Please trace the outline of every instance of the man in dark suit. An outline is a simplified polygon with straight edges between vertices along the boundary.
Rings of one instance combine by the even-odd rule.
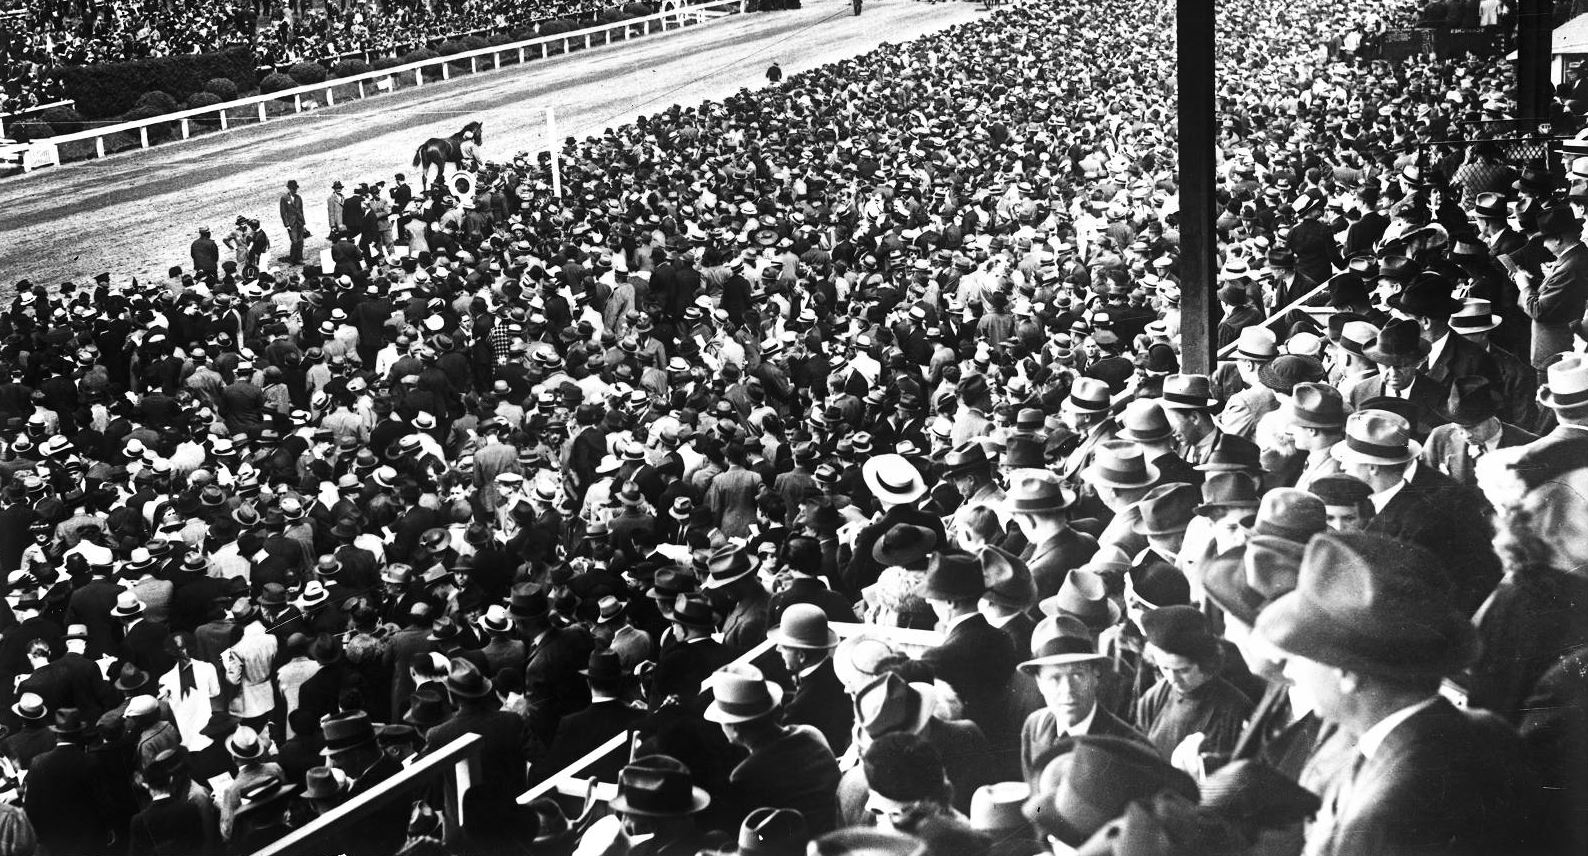
[[[111,614],[123,589],[109,580],[110,566],[91,566],[89,582],[73,592],[68,601],[67,618],[69,622],[86,625],[88,634],[88,651],[91,658],[116,653],[121,639],[119,623]]]
[[[1380,374],[1362,381],[1352,388],[1349,401],[1354,409],[1363,409],[1370,400],[1383,397],[1405,400],[1414,436],[1423,437],[1438,423],[1435,416],[1443,405],[1448,394],[1448,388],[1423,374],[1419,368],[1430,352],[1430,345],[1421,339],[1416,322],[1407,320],[1392,320],[1383,327],[1374,343],[1364,348],[1363,356],[1383,368]]]
[[[780,624],[768,631],[768,638],[775,643],[794,682],[794,690],[784,703],[784,718],[786,722],[810,725],[822,733],[835,755],[842,755],[852,740],[853,708],[843,686],[837,677],[831,655],[838,642],[838,636],[828,627],[828,617],[819,606],[798,602],[784,611]]]
[[[1491,544],[1491,528],[1484,515],[1488,506],[1481,494],[1416,461],[1421,447],[1409,437],[1410,427],[1404,418],[1382,410],[1365,410],[1352,415],[1347,422],[1345,439],[1332,451],[1348,474],[1365,482],[1374,490],[1369,499],[1376,511],[1365,530],[1419,545],[1440,557],[1443,571],[1439,581],[1454,588],[1454,602],[1469,615],[1475,612],[1501,578],[1500,561]]]
[[[702,684],[715,671],[733,659],[721,643],[712,638],[715,622],[710,606],[704,595],[692,592],[677,595],[669,619],[677,641],[664,649],[651,676],[648,697],[653,708],[669,696],[676,696],[687,705],[698,705]]]
[[[1109,658],[1097,653],[1095,641],[1085,626],[1075,619],[1062,619],[1053,624],[1053,634],[1041,640],[1033,658],[1020,664],[1020,670],[1034,678],[1045,705],[1025,718],[1021,735],[1021,771],[1025,780],[1033,782],[1053,758],[1071,750],[1076,736],[1100,736],[1119,737],[1150,746],[1147,737],[1099,704],[1099,687]]]
[[[1037,598],[1042,599],[1057,594],[1069,572],[1087,562],[1099,550],[1096,539],[1071,527],[1068,520],[1068,510],[1075,502],[1075,494],[1065,488],[1051,474],[1028,471],[1011,485],[1006,500],[1006,506],[1015,524],[1025,537],[1027,544],[1022,557],[1036,588]]]
[[[49,710],[71,707],[79,709],[86,720],[96,721],[105,710],[116,705],[119,700],[116,690],[100,671],[98,666],[84,655],[87,638],[86,626],[79,624],[69,625],[65,641],[66,651],[54,660],[33,670],[17,687],[17,694],[31,692],[39,695]]]
[[[1370,533],[1325,533],[1310,541],[1301,561],[1297,590],[1281,596],[1258,614],[1256,631],[1288,654],[1284,675],[1315,704],[1319,716],[1358,736],[1354,758],[1323,788],[1323,805],[1306,832],[1306,852],[1334,856],[1349,854],[1430,852],[1470,854],[1529,852],[1538,832],[1533,812],[1541,797],[1515,730],[1489,713],[1461,711],[1439,695],[1441,678],[1464,669],[1478,652],[1475,631],[1468,619],[1443,596],[1436,557],[1413,546]]]
[[[166,649],[166,641],[170,634],[164,625],[145,619],[145,605],[130,591],[124,591],[118,598],[115,608],[111,611],[111,615],[122,622],[123,633],[119,650],[121,662],[130,663],[153,675],[165,675],[175,664],[175,660]]]
[[[539,739],[546,741],[559,718],[584,708],[590,701],[588,687],[579,672],[587,663],[595,641],[583,626],[558,626],[551,615],[547,591],[533,584],[519,584],[511,595],[509,612],[515,623],[520,637],[526,640],[525,692],[527,697],[543,704],[544,718],[531,723]]]
[[[1533,322],[1531,360],[1536,369],[1542,370],[1547,360],[1557,354],[1571,349],[1574,337],[1568,325],[1583,318],[1588,302],[1588,248],[1581,242],[1582,224],[1569,206],[1562,205],[1540,212],[1537,225],[1545,247],[1556,259],[1554,266],[1540,282],[1527,272],[1516,273],[1522,309]]]
[[[1524,445],[1538,439],[1536,435],[1501,420],[1498,415],[1499,402],[1493,384],[1481,375],[1456,378],[1443,411],[1449,422],[1433,429],[1423,447],[1420,459],[1421,463],[1449,477],[1458,484],[1473,487],[1477,483],[1474,466],[1477,459],[1499,449]]]
[[[40,842],[50,853],[100,853],[109,849],[113,828],[108,809],[112,801],[107,789],[106,772],[97,758],[87,752],[86,743],[89,737],[89,726],[77,710],[68,708],[57,711],[53,730],[56,736],[55,747],[35,758],[30,768],[24,806]]]
[[[966,717],[977,724],[996,748],[1005,736],[1005,717],[997,706],[1019,659],[1010,637],[989,624],[978,610],[978,601],[985,588],[980,561],[968,555],[937,553],[928,569],[925,578],[915,592],[932,607],[946,633],[941,644],[922,653],[919,659],[932,667],[937,678],[950,685],[962,700]]]
[[[464,734],[480,734],[483,739],[479,755],[481,776],[476,786],[486,792],[485,800],[498,802],[516,797],[525,788],[525,765],[529,734],[523,718],[514,713],[501,710],[496,700],[491,679],[484,676],[472,662],[455,656],[445,682],[447,690],[457,708],[450,719],[435,726],[426,735],[424,753],[436,752]]]
[[[373,725],[363,711],[354,710],[325,717],[321,722],[325,740],[324,754],[328,765],[345,773],[352,783],[341,802],[352,802],[403,770],[401,763],[381,749],[376,741]],[[338,845],[348,856],[380,856],[397,852],[405,839],[410,805],[402,800],[394,800],[385,806],[346,825]]]
[[[1420,373],[1448,390],[1457,378],[1475,375],[1499,382],[1499,370],[1494,358],[1485,350],[1452,331],[1449,318],[1464,306],[1453,294],[1453,283],[1438,273],[1424,273],[1415,278],[1403,291],[1389,299],[1389,305],[1411,317],[1420,326],[1423,340],[1431,346]]]
[[[529,778],[532,785],[560,771],[617,735],[635,728],[645,716],[644,710],[630,704],[623,698],[624,678],[620,657],[611,650],[592,652],[585,674],[592,697],[590,705],[583,710],[566,715],[558,721],[548,754],[534,765]],[[585,775],[597,776],[603,781],[613,781],[626,756],[622,753],[610,753],[606,758],[587,769]]]

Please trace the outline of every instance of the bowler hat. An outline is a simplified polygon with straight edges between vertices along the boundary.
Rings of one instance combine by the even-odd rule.
[[[1296,590],[1279,598],[1258,616],[1256,630],[1282,649],[1331,666],[1389,678],[1410,679],[1439,678],[1467,667],[1478,655],[1478,640],[1472,623],[1451,604],[1443,588],[1447,576],[1435,556],[1418,546],[1379,534],[1329,532],[1310,540],[1302,560]]]
[[[826,613],[820,607],[807,603],[790,604],[783,612],[779,624],[767,631],[767,638],[777,645],[790,648],[813,650],[826,650],[836,647],[839,641],[838,635],[830,629]]]
[[[986,590],[980,565],[976,558],[967,554],[936,552],[929,563],[924,580],[915,589],[916,594],[925,599],[948,601],[975,600]]]
[[[613,810],[622,814],[655,817],[683,817],[697,813],[709,806],[711,799],[704,789],[694,786],[691,770],[680,761],[665,755],[647,755],[636,759],[620,771],[618,778],[618,794],[609,804]]]

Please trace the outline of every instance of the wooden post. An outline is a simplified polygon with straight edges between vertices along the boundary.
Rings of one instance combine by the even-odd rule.
[[[181,134],[182,138],[186,139],[190,138],[190,121],[187,117],[180,120]]]
[[[542,42],[540,46],[541,47],[542,59],[548,58],[549,54],[549,43]]]
[[[420,69],[415,69],[415,86],[417,87],[422,86],[423,80],[423,71]]]
[[[326,106],[334,106],[335,102],[334,87],[328,87],[325,92]]]
[[[648,19],[642,22],[642,35],[649,36],[650,24],[650,20]]]
[[[357,88],[358,98],[361,99],[365,98],[364,82],[362,79],[357,82]]]
[[[478,72],[476,58],[471,56],[470,59],[470,68],[471,74]]]
[[[1212,5],[1208,0],[1176,0],[1178,104],[1180,195],[1179,223],[1182,302],[1182,362],[1187,373],[1209,373],[1214,369],[1216,341],[1215,294],[1216,283],[1215,200],[1215,104],[1214,17]]]
[[[140,146],[143,148],[149,148],[148,126],[146,125],[139,128],[140,142]]]
[[[257,106],[258,119],[260,123],[264,123],[267,117],[266,115],[267,111],[266,102],[259,102]]]
[[[442,76],[444,80],[450,80],[450,62],[445,62],[441,64]]]
[[[500,69],[501,65],[501,56],[500,52],[493,52],[492,56],[493,62],[494,69]]]
[[[518,57],[518,63],[522,65],[525,61],[525,50],[522,46],[517,49]]]
[[[301,96],[297,94],[293,95],[294,111],[295,113],[302,112]]]
[[[96,137],[95,142],[97,157],[103,159],[106,155],[103,137]]]
[[[227,111],[223,109],[219,111],[220,130],[228,130],[229,124]]]

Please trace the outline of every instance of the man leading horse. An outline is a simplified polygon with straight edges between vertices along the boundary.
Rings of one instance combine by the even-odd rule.
[[[445,166],[449,163],[459,170],[472,172],[477,170],[480,162],[479,147],[483,142],[483,124],[478,121],[471,121],[455,134],[445,138],[431,138],[417,149],[412,165],[421,168],[420,186],[430,186],[429,172],[433,165],[436,170],[435,182],[440,182],[446,178]]]

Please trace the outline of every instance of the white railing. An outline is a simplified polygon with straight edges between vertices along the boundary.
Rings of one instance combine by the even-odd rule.
[[[70,108],[75,106],[75,101],[69,100],[62,100],[44,104],[42,104],[8,113],[0,114],[0,138],[5,138],[5,126],[8,121],[19,120],[57,107]]]
[[[541,59],[548,58],[554,45],[561,44],[561,53],[567,54],[575,43],[582,41],[584,49],[613,42],[613,33],[637,28],[640,36],[683,28],[743,10],[747,0],[709,0],[709,2],[666,10],[636,18],[531,39],[515,43],[473,50],[390,68],[243,98],[207,107],[182,110],[147,119],[114,124],[36,141],[31,146],[31,157],[24,160],[24,169],[61,164],[59,146],[93,139],[97,158],[106,157],[105,138],[122,133],[137,133],[140,148],[150,148],[150,126],[179,124],[181,140],[191,137],[193,121],[216,116],[221,131],[228,130],[234,118],[250,112],[261,123],[268,121],[267,106],[270,102],[292,100],[295,114],[304,110],[305,99],[323,95],[325,106],[335,105],[335,90],[356,87],[358,99],[385,89],[394,89],[396,79],[412,74],[414,87],[424,86],[425,71],[439,68],[443,81],[452,78],[452,65],[467,62],[470,73],[501,68],[503,55],[516,54],[520,65],[537,49]]]

